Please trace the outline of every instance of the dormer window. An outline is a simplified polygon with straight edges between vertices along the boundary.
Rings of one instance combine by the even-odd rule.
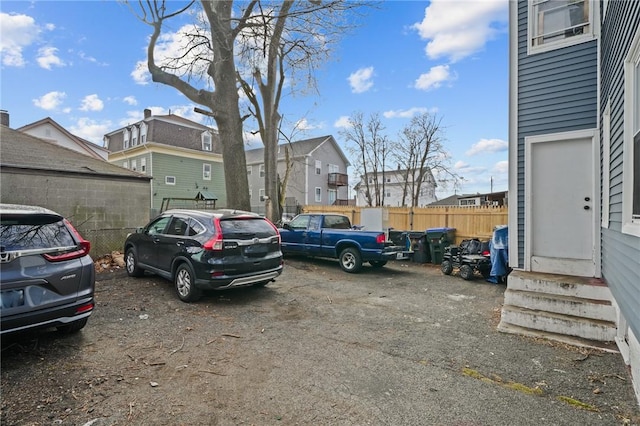
[[[132,135],[131,141],[131,145],[132,147],[137,145],[138,137],[138,130],[137,126],[134,126],[132,129],[131,135]]]
[[[140,144],[142,144],[146,143],[147,127],[146,123],[142,122],[140,125],[140,134],[139,138]]]
[[[125,149],[129,148],[130,142],[130,133],[129,129],[124,129],[123,134],[123,148]]]
[[[212,137],[211,132],[207,131],[203,133],[202,134],[202,150],[205,151],[212,151]]]

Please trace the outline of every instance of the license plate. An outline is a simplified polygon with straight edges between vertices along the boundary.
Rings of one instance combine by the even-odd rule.
[[[20,306],[24,305],[24,293],[22,289],[17,290],[8,290],[0,292],[0,306],[2,309],[6,309]]]
[[[265,245],[261,244],[259,245],[254,245],[245,247],[244,252],[245,255],[252,257],[259,256],[263,256],[268,253],[268,249]]]

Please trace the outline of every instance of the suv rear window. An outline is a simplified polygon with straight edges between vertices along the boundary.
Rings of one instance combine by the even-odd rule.
[[[1,219],[0,242],[2,251],[9,251],[71,247],[77,244],[63,222],[58,216],[42,215],[3,215]]]
[[[245,219],[229,219],[221,220],[220,224],[224,238],[239,239],[262,238],[268,237],[276,235],[276,230],[272,225],[262,218],[249,218]]]

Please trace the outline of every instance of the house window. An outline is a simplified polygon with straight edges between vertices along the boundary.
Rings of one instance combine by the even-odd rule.
[[[207,163],[204,163],[203,166],[203,180],[211,180],[211,164]]]
[[[264,177],[265,175],[265,168],[264,164],[261,164],[259,169],[259,173],[260,177]]]
[[[529,53],[546,51],[579,43],[593,39],[593,12],[590,7],[590,0],[529,0]]]
[[[146,173],[146,158],[141,158],[141,162],[140,167],[141,172]]]
[[[339,173],[339,166],[337,165],[332,164],[328,164],[328,169],[329,173]]]
[[[260,201],[264,201],[265,195],[265,190],[266,189],[263,188],[259,189],[259,199]]]
[[[127,129],[125,129],[123,133],[123,148],[125,149],[129,148],[130,134],[129,130]]]
[[[170,185],[174,185],[176,184],[176,180],[175,176],[165,176],[165,184]]]
[[[252,175],[252,166],[247,166],[247,174],[248,176]]]
[[[202,133],[202,150],[205,151],[212,151],[212,137],[210,132],[206,131],[207,132]]]
[[[328,204],[331,205],[332,205],[336,202],[337,198],[337,190],[333,189],[329,189],[328,192]]]
[[[134,126],[131,133],[131,145],[132,147],[137,145],[138,135],[138,128],[135,126]]]
[[[146,142],[147,126],[144,122],[140,124],[140,144],[144,144]]]
[[[132,161],[131,159],[131,170],[136,171],[137,169],[137,160],[133,159]]]
[[[128,169],[129,165],[128,160],[126,160],[123,162],[123,166],[121,167],[126,168]]]
[[[315,163],[315,173],[316,175],[320,175],[322,171],[321,165],[322,165],[321,161],[320,160],[316,160]]]
[[[385,193],[385,197],[391,197],[391,191],[387,190]]]
[[[315,202],[321,202],[322,200],[322,188],[318,187],[316,187],[315,190]]]
[[[623,215],[622,232],[634,235],[640,236],[640,106],[640,27],[636,32],[628,54],[624,63],[624,146],[623,169]]]
[[[391,182],[391,178],[389,177],[386,178],[386,183],[390,183]]]
[[[249,197],[251,201],[252,198],[252,188],[250,185],[249,190]]]

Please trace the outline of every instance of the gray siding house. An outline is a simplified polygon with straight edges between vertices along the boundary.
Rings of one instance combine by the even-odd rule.
[[[510,148],[509,262],[514,271],[509,276],[499,330],[546,337],[579,345],[621,352],[631,368],[636,394],[640,395],[640,217],[640,2],[616,0],[518,0],[510,3]]]
[[[284,211],[288,213],[296,213],[297,206],[347,204],[348,198],[348,180],[347,169],[350,163],[333,137],[329,135],[279,145],[278,158],[278,173],[280,180],[284,180],[286,169],[287,149],[289,153],[289,174],[286,187],[286,199]],[[250,192],[252,211],[264,213],[264,202],[262,198],[264,194],[264,147],[245,151]]]
[[[149,109],[145,109],[143,120],[111,132],[104,136],[104,143],[109,152],[108,162],[144,174],[153,178],[151,182],[151,214],[157,214],[170,199],[170,207],[192,206],[186,201],[198,198],[214,202],[216,207],[226,207],[226,191],[221,148],[218,134],[216,130],[173,114],[154,116]]]

